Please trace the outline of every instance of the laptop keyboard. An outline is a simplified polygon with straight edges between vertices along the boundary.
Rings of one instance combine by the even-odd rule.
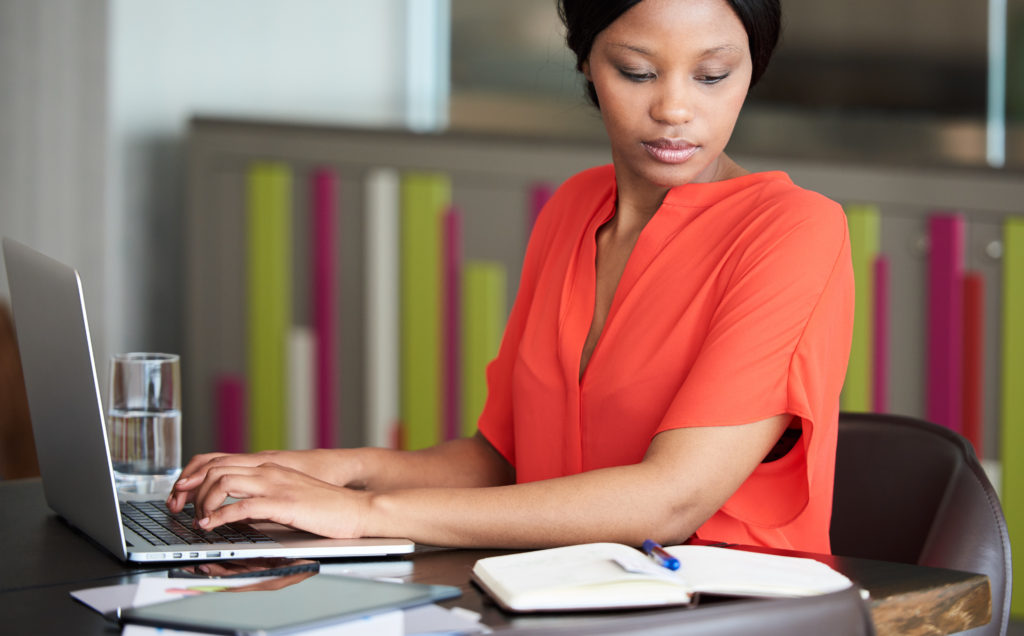
[[[172,513],[162,501],[144,501],[140,502],[122,501],[121,505],[122,517],[125,526],[156,545],[229,543],[246,544],[275,543],[275,541],[250,525],[245,523],[237,522],[209,530],[204,530],[192,527],[194,516],[193,506],[189,503],[181,513]]]

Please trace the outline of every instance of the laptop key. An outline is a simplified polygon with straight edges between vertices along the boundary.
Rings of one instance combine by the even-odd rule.
[[[205,544],[226,542],[234,544],[247,543],[274,543],[275,541],[245,522],[238,522],[210,530],[194,528],[193,506],[189,504],[185,509],[177,513],[172,513],[163,502],[126,502],[123,509],[126,525],[131,521],[133,530],[137,527],[144,531],[138,533],[159,544]]]

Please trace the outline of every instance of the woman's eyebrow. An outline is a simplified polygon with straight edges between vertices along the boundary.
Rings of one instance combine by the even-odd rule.
[[[697,55],[697,59],[705,59],[720,54],[742,54],[744,49],[732,44],[725,44],[708,48],[702,51]],[[610,42],[609,45],[616,48],[621,48],[647,56],[654,55],[653,51],[642,46],[621,42]]]
[[[715,55],[724,53],[727,54],[743,54],[743,49],[732,44],[725,44],[718,46],[709,48],[701,52],[698,57],[702,59],[714,56]]]
[[[610,42],[610,46],[618,48],[622,48],[644,55],[651,55],[652,51],[643,47],[636,45],[619,42]]]

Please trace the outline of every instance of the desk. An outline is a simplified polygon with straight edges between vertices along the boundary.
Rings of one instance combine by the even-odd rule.
[[[0,545],[4,545],[5,561],[0,570],[0,614],[9,633],[74,634],[118,634],[117,628],[67,595],[73,590],[129,582],[167,569],[152,565],[138,566],[121,563],[57,517],[46,505],[39,479],[0,482],[0,508],[3,520],[0,526]],[[985,575],[869,560],[815,555],[851,578],[871,593],[870,609],[878,634],[948,634],[988,623],[991,611],[988,581]],[[473,564],[478,558],[505,553],[498,551],[423,548],[401,558],[413,561],[413,573],[405,578],[416,582],[452,585],[462,588],[463,595],[442,605],[464,607],[481,613],[484,623],[498,630],[537,629],[586,631],[587,622],[654,619],[671,612],[685,619],[685,612],[701,612],[703,608],[545,617],[506,615],[467,580]],[[714,608],[744,611],[756,604],[769,604],[773,601],[730,600],[713,603]]]

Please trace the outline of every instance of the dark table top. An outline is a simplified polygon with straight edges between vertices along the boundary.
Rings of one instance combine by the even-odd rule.
[[[169,567],[149,564],[142,566],[123,563],[55,515],[46,505],[39,479],[0,482],[0,508],[4,519],[0,527],[0,545],[5,546],[5,563],[0,569],[0,613],[8,627],[23,628],[21,633],[118,634],[120,628],[68,596],[71,590],[132,582],[143,576],[163,576]],[[980,574],[855,558],[760,550],[816,558],[842,572],[870,593],[869,607],[878,634],[948,634],[986,624],[990,620],[991,602],[987,576]],[[441,604],[450,607],[458,606],[481,613],[483,623],[497,629],[544,626],[557,630],[559,625],[585,626],[587,621],[608,620],[611,614],[561,615],[553,617],[517,616],[502,612],[468,578],[475,560],[508,551],[443,549],[420,546],[415,553],[391,559],[412,561],[412,573],[404,577],[408,581],[458,586],[463,596]],[[732,603],[731,607],[766,601],[711,599],[710,603]],[[679,609],[629,613],[633,618]]]

